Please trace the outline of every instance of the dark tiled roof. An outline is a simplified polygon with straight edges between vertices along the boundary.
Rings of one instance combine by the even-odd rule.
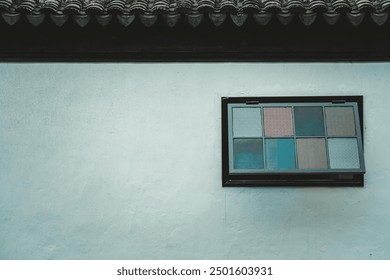
[[[358,25],[363,21],[364,17],[368,17],[378,25],[384,24],[387,20],[390,7],[390,0],[0,0],[0,11],[5,22],[11,25],[15,24],[24,15],[32,25],[40,25],[45,18],[49,18],[59,27],[72,18],[81,26],[85,26],[93,17],[103,26],[116,19],[125,26],[131,25],[135,17],[139,17],[144,26],[152,26],[159,17],[163,17],[168,26],[174,26],[181,17],[185,17],[190,24],[195,27],[207,16],[217,27],[230,18],[237,26],[243,25],[249,16],[260,25],[266,25],[274,16],[283,24],[289,24],[294,17],[298,17],[304,25],[310,25],[319,17],[324,17],[329,24],[335,24],[341,16],[346,16],[353,25]]]

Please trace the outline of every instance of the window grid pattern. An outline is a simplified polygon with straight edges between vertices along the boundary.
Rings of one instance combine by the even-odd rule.
[[[261,152],[262,163],[260,169],[246,169],[239,166],[234,166],[234,170],[242,173],[249,172],[270,172],[274,171],[295,172],[328,172],[344,170],[363,169],[364,165],[362,161],[362,150],[359,150],[359,141],[361,147],[361,140],[358,134],[358,116],[357,107],[353,104],[306,104],[282,104],[262,104],[254,105],[236,104],[231,109],[239,108],[243,111],[247,108],[257,108],[259,116],[257,119],[258,125],[255,126],[262,130],[255,133],[258,137],[235,137],[232,130],[231,155],[236,156],[234,143],[234,139],[256,139],[262,141],[257,141],[262,147],[257,149]],[[337,118],[343,118],[342,125],[337,122]],[[234,130],[236,120],[233,115],[232,121]],[[293,156],[293,164],[291,158]]]

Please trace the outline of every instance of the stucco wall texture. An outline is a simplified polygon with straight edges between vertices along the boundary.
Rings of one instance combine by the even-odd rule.
[[[179,63],[65,64],[15,64],[1,63],[0,68],[0,259],[390,259],[390,112],[390,63],[326,63],[322,64],[244,63]],[[364,95],[364,124],[365,158],[367,171],[364,188],[355,187],[333,188],[323,187],[221,188],[221,96],[285,96],[289,95]]]

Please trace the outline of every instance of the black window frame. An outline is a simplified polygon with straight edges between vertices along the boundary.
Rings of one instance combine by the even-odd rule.
[[[331,103],[356,102],[359,115],[359,120],[361,131],[361,138],[363,151],[364,153],[363,98],[362,94],[352,96],[297,96],[275,97],[222,97],[221,103],[222,115],[222,187],[247,187],[296,186],[325,186],[334,187],[357,186],[361,187],[364,186],[364,173],[341,173],[337,172],[319,173],[299,173],[293,174],[289,173],[267,174],[261,173],[251,174],[229,174],[229,150],[228,119],[228,104],[237,103],[255,104],[258,103]]]

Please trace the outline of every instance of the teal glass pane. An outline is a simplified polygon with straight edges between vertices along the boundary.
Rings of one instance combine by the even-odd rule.
[[[325,132],[324,127],[324,123],[323,112],[322,107],[295,107],[294,110],[295,132],[297,136],[324,136]]]
[[[351,169],[360,168],[359,154],[358,149],[357,138],[329,138],[328,141],[329,154],[330,168],[333,169]]]
[[[261,139],[234,139],[233,145],[233,149],[234,169],[264,169],[263,162],[263,147]]]
[[[295,147],[293,139],[286,139],[280,138],[278,139],[266,139],[265,145],[266,153],[265,151],[266,157],[266,169],[295,169]]]

